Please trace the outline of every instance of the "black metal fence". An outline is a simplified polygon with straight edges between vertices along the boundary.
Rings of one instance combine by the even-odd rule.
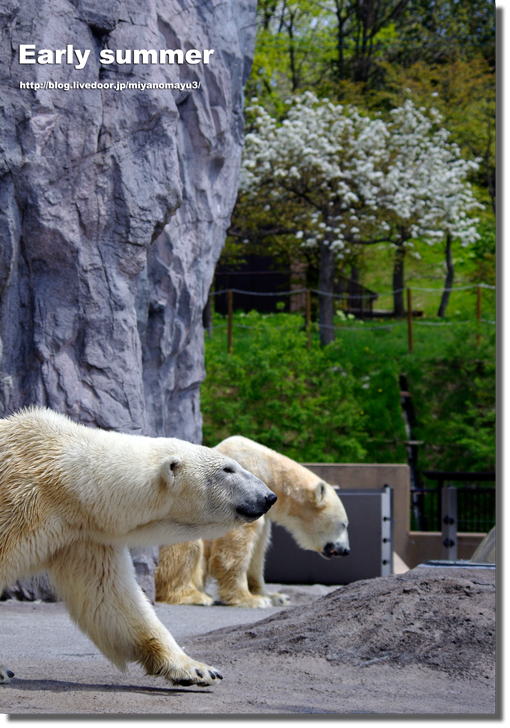
[[[411,488],[411,530],[422,531],[442,531],[441,500],[441,489],[447,485],[455,486],[457,493],[457,530],[461,532],[488,532],[495,524],[496,503],[495,472],[479,472],[475,473],[436,471],[423,471],[426,480],[435,481],[436,486],[428,488]]]

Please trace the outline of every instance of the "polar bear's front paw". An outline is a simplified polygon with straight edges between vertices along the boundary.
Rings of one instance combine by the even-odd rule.
[[[264,608],[268,608],[273,605],[269,596],[255,595],[250,594],[223,601],[224,603],[230,606],[234,606],[244,608],[256,608],[260,609]]]
[[[0,666],[0,685],[2,685],[10,683],[12,678],[14,677],[14,673],[5,667],[4,666]]]
[[[170,604],[189,605],[209,606],[214,603],[214,599],[204,592],[196,590],[184,589],[167,594],[163,599],[158,597],[158,601]]]
[[[272,605],[277,606],[288,605],[291,601],[289,595],[282,593],[275,592],[267,594],[271,598]]]
[[[197,591],[187,597],[186,601],[182,601],[181,604],[189,604],[203,606],[210,606],[214,604],[214,599],[204,592]]]
[[[166,672],[164,676],[175,685],[188,686],[196,685],[202,687],[207,687],[218,684],[224,678],[217,669],[211,666],[201,663],[195,661],[190,658],[184,657],[180,664],[172,664]]]

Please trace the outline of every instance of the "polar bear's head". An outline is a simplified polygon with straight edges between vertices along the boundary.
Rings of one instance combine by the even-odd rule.
[[[240,436],[233,436],[219,443],[214,449],[224,454],[233,457],[245,467],[266,482],[278,497],[278,501],[267,517],[286,527],[300,546],[305,549],[315,551],[327,558],[334,556],[349,554],[348,519],[343,504],[332,486],[322,480],[307,468],[289,458],[247,438]]]
[[[348,555],[350,551],[348,532],[348,518],[344,507],[334,488],[326,482],[317,478],[316,486],[302,489],[289,498],[285,514],[281,519],[282,524],[288,528],[296,541],[302,548],[318,552],[325,558],[330,558],[334,556]]]
[[[163,490],[168,498],[169,516],[173,524],[199,530],[201,538],[212,538],[244,523],[252,522],[266,513],[277,500],[277,496],[257,477],[245,469],[236,461],[212,449],[180,441],[173,441],[179,443],[178,448],[163,455],[159,469],[160,481]]]

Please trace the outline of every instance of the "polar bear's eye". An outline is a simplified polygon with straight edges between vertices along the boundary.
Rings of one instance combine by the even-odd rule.
[[[233,468],[230,466],[225,466],[223,469],[224,472],[229,473],[233,473],[235,472]]]

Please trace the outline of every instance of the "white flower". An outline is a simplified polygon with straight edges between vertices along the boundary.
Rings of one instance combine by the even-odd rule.
[[[479,160],[464,161],[457,145],[449,141],[449,134],[441,125],[442,117],[436,109],[417,108],[409,99],[391,112],[387,123],[381,118],[362,117],[356,108],[334,104],[326,99],[320,101],[311,91],[288,100],[285,119],[280,123],[253,99],[250,110],[255,116],[254,131],[246,135],[239,185],[241,191],[254,198],[261,192],[273,199],[275,211],[280,203],[299,204],[298,221],[308,232],[295,235],[300,245],[311,247],[324,241],[324,232],[334,234],[337,238],[329,244],[339,257],[345,254],[345,244],[340,233],[354,223],[349,231],[359,239],[379,237],[395,242],[398,230],[405,231],[404,243],[422,238],[429,244],[437,244],[447,232],[466,246],[478,239],[477,220],[468,215],[481,206],[466,179],[469,173],[478,168]],[[272,206],[266,204],[264,208],[269,213]]]

